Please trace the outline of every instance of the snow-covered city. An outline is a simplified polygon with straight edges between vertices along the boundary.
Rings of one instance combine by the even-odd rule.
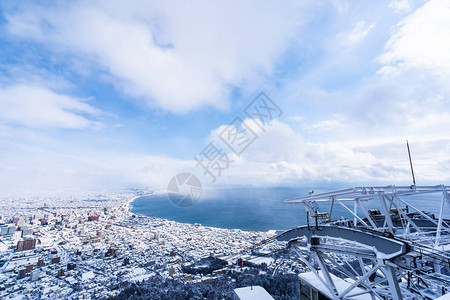
[[[130,201],[144,192],[123,191],[110,194],[87,195],[74,197],[45,199],[20,199],[2,200],[0,223],[0,299],[36,299],[55,299],[59,298],[76,299],[107,298],[117,296],[133,283],[141,282],[155,277],[163,280],[169,278],[184,284],[195,284],[220,280],[233,282],[232,278],[226,275],[228,271],[241,272],[252,269],[258,270],[255,275],[269,270],[287,274],[291,271],[298,272],[301,265],[281,259],[277,260],[270,256],[255,256],[252,247],[274,236],[274,232],[254,232],[206,227],[199,224],[186,224],[150,217],[135,215],[129,211]],[[204,261],[209,259],[221,262],[209,272],[199,269],[198,262],[202,268],[208,265]]]

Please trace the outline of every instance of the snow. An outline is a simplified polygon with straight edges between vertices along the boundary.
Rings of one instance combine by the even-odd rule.
[[[27,256],[15,259],[10,260],[5,267],[5,271],[9,271],[19,267],[22,266],[29,264],[36,264],[38,261],[38,256],[34,255],[30,256]]]
[[[152,278],[152,274],[141,274],[143,275],[139,275],[134,277],[130,279],[131,282],[135,282],[144,281],[150,278],[151,276]]]
[[[146,274],[146,270],[143,268],[135,268],[129,272],[126,276],[127,279],[132,282],[136,282],[148,279],[149,278],[154,275],[155,275],[154,273]]]
[[[95,277],[95,273],[94,275],[93,271],[89,271],[82,274],[82,281],[85,281],[93,279]]]
[[[436,300],[450,300],[450,293],[449,293],[447,294],[446,294],[440,297],[435,299]]]
[[[9,246],[7,244],[1,243],[0,244],[0,252],[5,252],[9,250]]]
[[[260,265],[258,264],[266,263],[267,266],[269,266],[274,263],[274,259],[270,257],[256,257],[258,258],[251,259],[250,262],[254,263]]]
[[[274,299],[263,287],[259,286],[250,286],[252,287],[248,287],[236,288],[234,291],[240,300],[274,300]]]
[[[75,278],[72,276],[68,277],[65,279],[65,280],[71,284],[75,284],[77,282]]]
[[[331,299],[333,298],[330,292],[326,286],[320,280],[315,272],[307,272],[305,273],[300,273],[299,276],[301,280],[308,283],[312,287],[317,290]],[[350,283],[330,273],[330,275],[335,285],[338,292],[340,293],[347,289],[352,283]],[[358,300],[372,299],[369,293],[358,295],[357,296],[351,297],[351,299]],[[350,296],[353,294],[362,293],[365,291],[358,287],[356,287],[346,295]],[[323,272],[319,271],[319,277],[324,278],[322,273]]]

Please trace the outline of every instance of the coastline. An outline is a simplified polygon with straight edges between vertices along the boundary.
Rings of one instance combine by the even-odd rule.
[[[200,222],[181,222],[176,220],[159,217],[146,215],[142,213],[136,212],[131,211],[132,207],[132,203],[137,199],[142,197],[146,197],[155,195],[155,193],[151,193],[153,194],[148,194],[134,197],[127,201],[122,207],[127,213],[135,215],[142,217],[165,221],[168,222],[174,222],[178,224],[189,225],[195,226],[196,225],[201,225],[202,227],[223,230],[230,230],[238,232],[264,233],[273,235],[277,232],[282,232],[287,230],[290,228],[284,229],[275,229],[271,228],[266,230],[255,230],[238,228],[220,227],[221,226],[206,225]]]
[[[130,213],[133,213],[131,212],[132,202],[141,197],[144,197],[142,196],[137,196],[133,197],[133,198],[129,200],[125,203],[123,208]]]
[[[156,193],[154,193],[147,195],[143,195],[134,197],[126,202],[122,207],[130,214],[132,214],[147,218],[151,218],[169,222],[174,222],[178,224],[189,225],[195,226],[197,224],[201,225],[202,227],[216,229],[225,230],[229,230],[241,232],[264,233],[273,234],[276,232],[284,231],[285,230],[270,229],[265,231],[263,230],[246,230],[238,228],[229,228],[214,226],[206,225],[199,223],[185,222],[181,222],[164,218],[152,216],[150,216],[140,213],[136,213],[131,211],[132,206],[132,202],[139,198],[153,195]]]

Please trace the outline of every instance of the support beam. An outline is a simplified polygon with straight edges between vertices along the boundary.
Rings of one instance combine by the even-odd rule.
[[[344,204],[339,200],[336,200],[338,203],[352,215],[361,222],[361,224],[370,229],[372,228],[358,216],[354,214],[352,210],[350,209]]]
[[[389,283],[389,288],[391,296],[393,300],[401,300],[403,299],[400,287],[395,272],[394,268],[388,265],[385,265],[382,269],[383,272],[387,278]]]
[[[435,247],[438,247],[440,243],[440,239],[442,227],[443,220],[444,208],[445,203],[447,200],[447,192],[444,186],[442,187],[443,191],[443,196],[441,202],[440,208],[438,225],[437,230],[435,243]]]
[[[384,198],[384,194],[380,193],[379,192],[380,203],[381,201],[381,206],[384,212],[385,216],[385,220],[387,223],[389,232],[393,234],[394,234],[393,227],[393,225],[389,210],[387,207],[386,203],[386,199]]]
[[[325,287],[327,284],[327,283],[322,277],[318,275],[315,269],[311,264],[303,255],[303,254],[294,247],[295,248],[293,248],[296,253],[299,257],[301,261],[305,263],[310,270],[313,271],[316,276],[322,283]]]
[[[341,299],[346,296],[349,292],[360,284],[362,284],[369,276],[375,272],[381,267],[380,264],[376,264],[376,265],[362,276],[341,293],[339,294],[339,298]]]
[[[330,275],[326,264],[322,257],[321,252],[317,251],[316,252],[317,260],[327,283],[327,285],[326,285],[330,292],[333,296],[334,299],[338,299],[339,294],[333,281]]]
[[[393,206],[398,210],[399,214],[408,221],[408,224],[412,225],[416,230],[418,233],[422,232],[422,230],[416,225],[412,219],[407,216],[408,215],[404,213],[403,209],[402,209],[396,204],[394,199],[386,195],[386,196]],[[406,228],[405,229],[406,231]]]
[[[357,204],[360,208],[363,213],[368,220],[372,226],[375,231],[378,227],[369,215],[360,202],[359,199],[357,199],[355,200]]]

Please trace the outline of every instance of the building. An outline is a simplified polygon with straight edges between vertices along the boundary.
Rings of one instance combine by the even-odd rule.
[[[238,288],[234,289],[234,300],[274,300],[274,299],[263,287],[259,286],[248,286],[250,287],[246,287]]]
[[[30,273],[34,266],[33,264],[29,264],[25,266],[26,270],[27,275],[29,273]]]
[[[12,223],[13,223],[18,226],[22,225],[26,223],[24,219],[16,217],[17,218],[13,218],[11,222]]]
[[[61,277],[65,276],[65,272],[64,269],[60,269],[59,271],[58,269],[57,277]]]
[[[20,240],[22,236],[22,231],[16,230],[13,235],[13,240]]]
[[[43,267],[44,265],[44,259],[41,258],[39,259],[38,260],[37,266],[39,267]]]
[[[34,249],[36,245],[36,240],[34,239],[25,239],[27,240],[19,241],[18,240],[16,251],[21,251]]]
[[[243,266],[243,262],[242,258],[238,258],[237,262],[238,266],[242,268]]]
[[[35,281],[39,279],[40,275],[40,272],[36,270],[32,270],[30,274],[30,279],[31,281]]]
[[[26,269],[24,268],[22,268],[18,270],[18,279],[21,279],[25,277],[26,275]]]
[[[51,262],[52,264],[56,264],[60,262],[60,257],[55,257],[53,258],[52,258]]]
[[[8,225],[7,229],[7,233],[5,234],[9,235],[13,235],[14,234],[16,230],[16,226],[14,224],[10,224],[11,225]]]
[[[6,235],[8,230],[8,227],[6,225],[2,225],[1,227],[0,225],[0,235]]]
[[[15,233],[16,229],[16,228],[13,224],[12,226],[8,226],[7,229],[7,234],[9,235],[13,235]]]
[[[81,275],[81,280],[84,282],[89,281],[95,278],[95,273],[94,275],[93,271],[89,271],[84,273]]]
[[[109,256],[113,256],[115,254],[116,250],[117,249],[111,248],[110,247],[105,255],[108,257]]]
[[[22,233],[22,237],[29,236],[29,235],[33,235],[34,231],[34,229],[30,228],[26,227],[28,226],[23,226],[21,227]]]

